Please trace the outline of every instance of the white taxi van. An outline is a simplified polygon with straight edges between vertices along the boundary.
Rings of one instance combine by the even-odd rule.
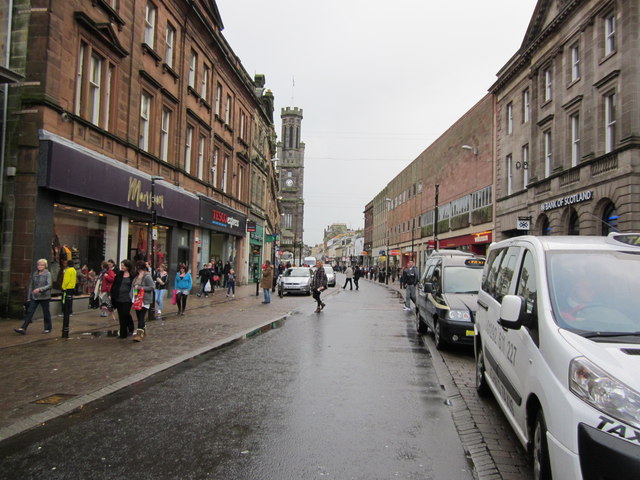
[[[537,237],[523,236],[493,244],[488,251],[478,298],[474,343],[476,366],[476,388],[479,395],[493,394],[521,442],[532,454],[535,479],[640,479],[640,234],[611,234],[607,237],[561,236]]]

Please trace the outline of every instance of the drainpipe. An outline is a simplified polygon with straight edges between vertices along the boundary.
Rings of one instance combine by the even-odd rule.
[[[6,138],[7,130],[9,85],[6,82],[3,86],[4,94],[3,98],[2,129],[0,143],[0,175],[3,175],[0,179],[0,203],[2,203],[4,188],[6,145]],[[4,67],[9,68],[10,66],[11,41],[13,5],[13,0],[9,0],[9,4],[7,8],[7,36],[5,50],[5,58]]]

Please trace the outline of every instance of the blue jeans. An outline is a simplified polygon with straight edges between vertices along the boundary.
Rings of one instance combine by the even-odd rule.
[[[235,281],[227,281],[227,295],[231,294],[235,295]]]
[[[268,288],[264,288],[263,290],[264,294],[264,299],[265,303],[270,303],[271,301],[270,290],[272,289]]]
[[[43,300],[39,300],[31,299],[29,302],[23,323],[22,328],[26,330],[31,322],[33,316],[39,304],[42,306],[43,313],[44,327],[45,330],[52,330],[52,324],[49,305],[50,305],[50,299]]]
[[[165,289],[155,289],[155,300],[157,307],[156,306],[156,311],[162,311],[163,309],[163,302],[166,295],[167,290]]]
[[[411,301],[412,299],[415,305],[416,303],[416,286],[414,285],[407,285],[406,287],[405,300],[405,305],[407,308],[411,308]]]

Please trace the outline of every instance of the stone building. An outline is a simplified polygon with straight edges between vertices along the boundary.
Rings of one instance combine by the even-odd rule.
[[[6,142],[4,161],[16,176],[3,176],[0,305],[3,311],[18,314],[35,260],[46,257],[58,288],[61,267],[68,258],[97,271],[103,259],[140,259],[167,264],[171,274],[181,262],[196,270],[209,259],[233,264],[242,283],[252,275],[248,257],[247,221],[251,202],[251,168],[256,124],[270,124],[264,97],[256,96],[256,87],[222,34],[223,24],[214,0],[177,1],[43,0],[13,1],[14,22],[20,26],[23,42],[12,46],[11,60],[25,80],[9,90],[7,128],[14,133]],[[274,230],[279,218],[276,209],[265,209],[266,223]],[[264,205],[277,203],[274,188],[266,188]],[[273,169],[266,168],[267,175],[273,176]]]
[[[640,53],[640,3],[636,1],[546,1],[540,0],[536,7],[520,49],[500,71],[491,91],[496,96],[496,239],[527,233],[542,235],[564,234],[581,235],[604,235],[612,231],[640,230],[640,96],[640,71],[637,64]]]
[[[281,140],[278,144],[279,172],[282,217],[281,224],[282,231],[280,249],[292,252],[297,264],[302,264],[304,246],[303,235],[304,213],[304,160],[305,144],[301,140],[301,125],[303,117],[303,110],[297,107],[281,109],[282,131]]]

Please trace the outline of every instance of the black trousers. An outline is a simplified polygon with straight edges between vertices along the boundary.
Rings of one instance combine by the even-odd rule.
[[[69,338],[69,329],[70,317],[72,313],[73,297],[76,289],[66,289],[63,293],[63,304],[62,308],[63,312],[63,321],[62,338]]]
[[[321,298],[320,300],[321,291],[314,289],[312,295],[315,300],[316,300],[318,307],[320,307],[322,303]]]
[[[120,327],[119,332],[119,338],[125,338],[134,331],[134,323],[132,318],[131,313],[132,302],[115,302],[115,306],[118,313],[119,323]]]
[[[353,287],[353,283],[352,278],[346,278],[345,283],[343,287],[343,289],[346,289],[347,284],[350,284],[350,288],[352,291]]]

